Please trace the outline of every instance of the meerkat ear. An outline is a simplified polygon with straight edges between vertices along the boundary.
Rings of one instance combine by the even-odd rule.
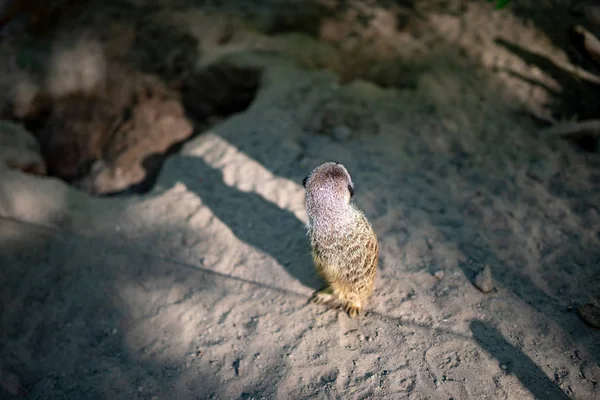
[[[348,189],[350,193],[350,197],[351,199],[354,195],[354,188],[352,184],[348,184]]]
[[[304,188],[306,188],[306,184],[309,176],[308,175],[304,177],[302,183]]]

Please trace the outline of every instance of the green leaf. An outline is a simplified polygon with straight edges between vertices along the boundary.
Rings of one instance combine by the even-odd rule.
[[[496,0],[496,9],[501,9],[505,7],[508,3],[511,0]]]

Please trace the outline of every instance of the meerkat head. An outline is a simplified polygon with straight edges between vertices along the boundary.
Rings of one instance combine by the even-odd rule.
[[[341,164],[336,162],[327,162],[318,166],[314,169],[303,180],[303,185],[306,191],[307,199],[320,203],[324,202],[329,204],[342,202],[346,204],[349,203],[354,194],[354,186],[350,175],[346,168]]]

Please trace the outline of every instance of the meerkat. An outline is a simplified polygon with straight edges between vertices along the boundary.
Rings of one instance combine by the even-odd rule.
[[[371,225],[364,214],[351,201],[354,194],[354,187],[350,174],[343,165],[335,162],[327,162],[318,166],[303,179],[303,185],[305,189],[305,205],[308,216],[307,233],[310,239],[313,260],[317,271],[325,283],[324,287],[313,294],[310,300],[317,304],[323,304],[335,302],[342,306],[351,319],[355,317],[362,311],[366,301],[372,294],[379,257],[379,249],[377,237]]]

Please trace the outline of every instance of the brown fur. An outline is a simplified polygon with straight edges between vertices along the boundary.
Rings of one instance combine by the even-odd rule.
[[[314,294],[312,300],[316,303],[328,303],[334,301],[340,303],[352,319],[359,314],[373,291],[379,255],[378,241],[375,233],[364,214],[351,203],[354,188],[350,175],[343,165],[333,162],[327,162],[316,167],[303,181],[306,192],[305,204],[309,219],[307,226],[314,261],[317,271],[326,283],[325,287]]]

